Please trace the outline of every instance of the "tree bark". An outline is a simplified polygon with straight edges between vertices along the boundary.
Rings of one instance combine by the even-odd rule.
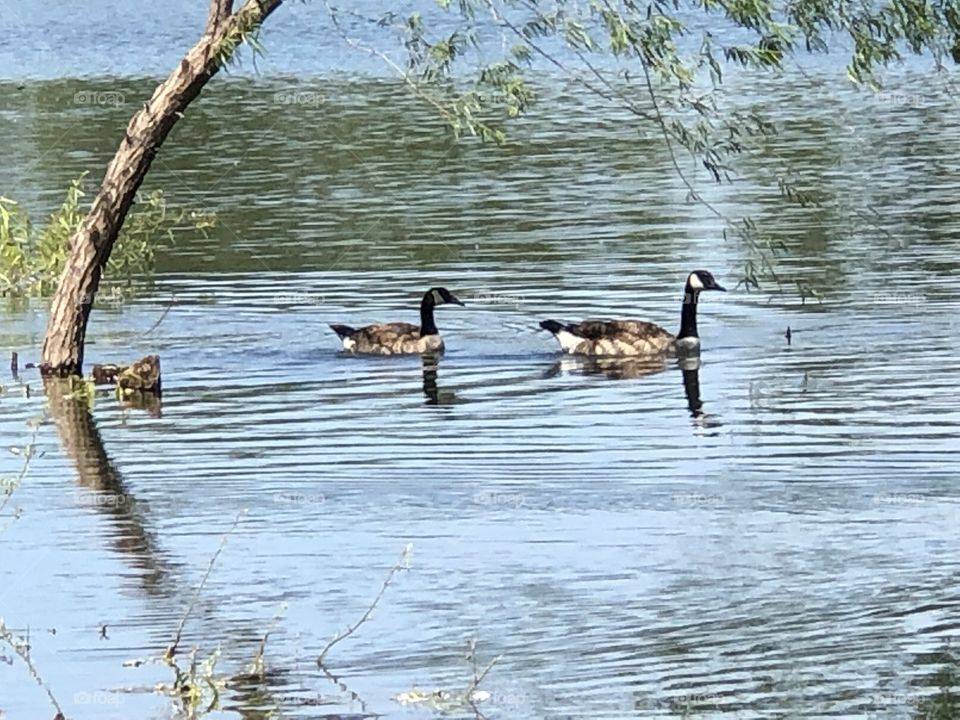
[[[133,200],[161,145],[188,105],[230,57],[246,35],[255,30],[284,0],[248,0],[236,13],[232,12],[233,0],[212,0],[204,35],[130,121],[116,154],[108,165],[101,186],[81,227],[71,240],[71,251],[52,302],[41,358],[40,371],[45,376],[81,374],[87,323],[103,270]]]

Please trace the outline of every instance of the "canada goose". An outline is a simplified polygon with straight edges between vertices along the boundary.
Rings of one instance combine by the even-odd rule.
[[[430,289],[424,294],[420,308],[421,322],[420,326],[401,322],[370,325],[357,329],[344,325],[332,324],[330,326],[342,341],[344,349],[359,354],[393,355],[398,354],[422,354],[426,352],[444,352],[444,343],[434,322],[434,306],[453,303],[463,306],[464,304],[445,288],[439,287]]]
[[[708,290],[726,291],[707,270],[697,270],[689,274],[686,283],[681,315],[681,326],[677,337],[654,323],[636,320],[590,320],[575,324],[563,324],[553,320],[541,321],[540,327],[554,334],[564,352],[579,355],[602,356],[632,356],[674,353],[681,355],[699,354],[700,342],[698,335],[696,311],[700,292]]]

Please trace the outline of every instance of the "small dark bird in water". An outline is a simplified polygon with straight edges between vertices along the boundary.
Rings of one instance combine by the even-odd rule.
[[[358,329],[339,324],[329,325],[342,341],[344,349],[356,354],[393,355],[402,354],[421,354],[429,352],[442,353],[444,349],[444,343],[435,324],[434,309],[437,305],[450,304],[465,305],[445,288],[437,287],[429,290],[424,294],[420,308],[421,322],[419,326],[400,322],[369,325]]]
[[[675,336],[663,328],[653,323],[639,320],[590,320],[573,324],[565,324],[552,320],[541,321],[540,327],[554,334],[564,352],[577,355],[602,356],[635,356],[674,353],[680,355],[695,355],[700,353],[700,341],[697,329],[697,306],[700,293],[704,291],[726,291],[707,270],[698,270],[689,274],[686,281],[679,333]]]
[[[788,326],[786,330],[785,336],[788,346],[791,344],[792,337],[792,333],[790,327]]]

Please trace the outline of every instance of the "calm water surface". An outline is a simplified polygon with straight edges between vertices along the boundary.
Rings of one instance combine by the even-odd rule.
[[[784,132],[743,165],[739,182],[708,193],[731,216],[751,215],[790,249],[781,259],[784,293],[735,290],[748,251],[686,197],[656,139],[631,131],[557,83],[540,116],[517,128],[518,143],[502,152],[449,141],[429,114],[388,81],[339,77],[302,83],[237,77],[212,87],[160,154],[149,181],[181,205],[216,210],[223,222],[209,237],[185,234],[162,253],[157,281],[129,305],[96,309],[86,362],[116,361],[157,351],[164,362],[164,402],[152,412],[122,407],[111,394],[98,394],[93,409],[53,394],[54,411],[36,435],[36,457],[0,517],[0,615],[17,634],[30,633],[32,660],[70,718],[169,718],[169,701],[151,690],[172,677],[163,664],[130,665],[167,647],[223,536],[240,516],[187,623],[182,647],[222,652],[217,671],[233,678],[215,717],[411,717],[392,697],[409,690],[462,689],[471,681],[466,642],[475,638],[481,666],[502,655],[483,683],[488,717],[915,717],[944,684],[945,646],[960,633],[960,513],[956,347],[959,139],[949,96],[906,75],[894,91],[910,103],[814,87],[799,92],[756,86],[742,102],[778,109]],[[84,170],[99,173],[148,80],[54,80],[5,86],[0,120],[11,143],[0,189],[43,215],[55,208],[68,181]],[[641,374],[636,366],[593,368],[558,358],[553,340],[536,328],[544,317],[639,316],[676,328],[685,274],[707,267],[731,290],[701,305],[702,367]],[[414,321],[421,292],[442,283],[468,303],[437,311],[449,351],[433,372],[413,360],[341,357],[327,322]],[[32,370],[15,380],[4,369],[0,419],[5,446],[26,446],[47,402]],[[1,647],[0,717],[52,717],[47,697],[7,646]],[[44,303],[3,308],[0,351],[36,360],[45,321]],[[361,617],[408,542],[414,553],[367,624],[326,657],[334,682],[314,665],[328,639]],[[783,205],[774,179],[787,168],[823,202],[815,212]],[[125,95],[120,107],[78,106],[74,93],[103,85]],[[242,679],[268,629],[265,678]],[[796,279],[817,287],[824,301],[801,304],[789,284]],[[320,97],[312,105],[277,102],[291,88]],[[16,475],[22,459],[3,451],[2,475]]]

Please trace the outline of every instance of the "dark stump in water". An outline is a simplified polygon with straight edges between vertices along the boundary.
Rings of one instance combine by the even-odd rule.
[[[161,394],[161,381],[160,358],[156,355],[150,355],[128,366],[121,366],[112,364],[94,365],[92,372],[94,384],[115,384],[123,397],[138,392]]]

